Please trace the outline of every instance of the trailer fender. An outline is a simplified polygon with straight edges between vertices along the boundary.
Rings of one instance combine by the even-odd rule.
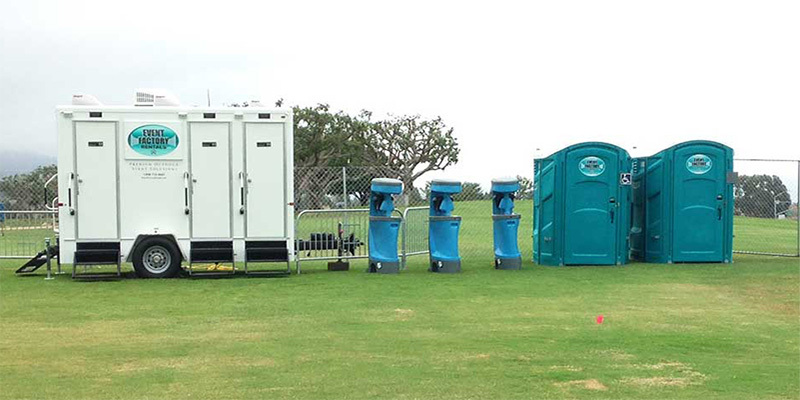
[[[133,245],[127,255],[125,261],[130,263],[132,260],[132,256],[135,250],[142,240],[152,237],[161,237],[166,239],[172,241],[181,253],[182,260],[184,261],[188,259],[188,257],[183,250],[176,239],[174,235],[170,234],[144,234],[136,237]]]

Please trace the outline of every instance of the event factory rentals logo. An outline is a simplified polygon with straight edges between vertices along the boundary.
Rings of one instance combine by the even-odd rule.
[[[711,158],[706,155],[702,154],[696,154],[689,157],[686,162],[686,166],[689,171],[694,174],[704,174],[708,172],[712,167],[712,162]]]
[[[128,141],[129,146],[138,153],[149,156],[162,156],[170,153],[177,148],[179,139],[177,134],[171,128],[160,125],[153,124],[141,126],[135,129],[129,134]]]
[[[592,156],[582,158],[579,163],[579,169],[582,174],[592,177],[601,175],[605,169],[605,165],[604,161],[600,158]]]

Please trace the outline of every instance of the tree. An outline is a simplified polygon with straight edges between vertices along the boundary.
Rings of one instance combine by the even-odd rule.
[[[418,178],[430,171],[442,170],[458,162],[460,150],[456,139],[453,135],[453,128],[447,127],[440,117],[428,120],[416,115],[412,116],[393,116],[386,120],[373,122],[367,126],[367,130],[361,134],[361,142],[364,150],[363,154],[365,163],[373,165],[384,165],[397,172],[406,187],[410,189]],[[362,118],[368,119],[372,115],[368,112],[362,112]]]
[[[341,167],[352,163],[361,164],[364,148],[360,140],[370,123],[359,116],[353,117],[342,112],[331,112],[328,104],[319,104],[313,107],[293,107],[294,119],[294,160],[296,168],[295,173],[295,184],[298,189],[298,197],[300,208],[323,208],[325,194],[330,194],[335,187],[341,187],[341,174],[324,167]]]
[[[4,203],[5,208],[9,210],[38,210],[43,209],[46,202],[50,202],[51,198],[56,196],[55,185],[53,185],[48,193],[49,198],[45,201],[45,192],[44,185],[47,180],[57,172],[57,167],[54,165],[40,166],[28,173],[11,175],[3,177],[0,181],[0,202]]]
[[[533,181],[525,177],[518,175],[517,178],[519,182],[520,186],[519,190],[516,193],[516,199],[523,200],[528,200],[533,198]]]
[[[483,190],[480,184],[475,182],[462,182],[462,191],[459,193],[454,195],[453,198],[456,201],[484,200],[489,198],[489,194]]]
[[[791,199],[786,187],[778,176],[770,175],[740,175],[734,190],[735,204],[735,210],[737,214],[751,217],[770,218],[775,218],[776,213],[779,214],[786,212],[791,204]]]
[[[349,164],[359,165],[363,162],[364,148],[362,139],[371,126],[367,115],[362,113],[357,116],[351,116],[341,111],[331,112],[328,104],[319,104],[313,107],[293,107],[294,121],[295,165],[303,167],[314,167],[345,166]]]

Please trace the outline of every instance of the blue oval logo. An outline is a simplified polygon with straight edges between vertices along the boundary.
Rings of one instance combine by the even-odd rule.
[[[170,153],[176,149],[179,142],[179,138],[175,131],[168,127],[161,125],[152,124],[141,126],[135,129],[129,134],[128,141],[129,146],[135,151],[140,154],[150,156],[162,156]]]
[[[604,161],[600,158],[592,156],[584,158],[580,160],[579,165],[579,169],[581,173],[587,176],[593,177],[601,175],[605,169],[605,165]]]
[[[689,157],[686,162],[686,167],[688,171],[694,174],[698,174],[698,175],[707,173],[712,167],[712,162],[711,158],[706,155],[702,154],[696,154]]]

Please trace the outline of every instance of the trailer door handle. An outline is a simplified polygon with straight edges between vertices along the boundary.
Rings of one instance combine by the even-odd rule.
[[[720,204],[717,208],[718,220],[721,220],[722,214],[722,208]]]
[[[188,196],[189,192],[189,173],[187,172],[185,173],[184,174],[184,196],[185,206],[184,213],[185,215],[189,215],[190,211],[189,206],[189,200]]]
[[[238,177],[239,175],[240,183],[240,207],[239,212],[242,216],[245,212],[245,192],[244,177],[244,173],[240,170]]]
[[[69,214],[71,215],[75,215],[75,211],[73,207],[72,206],[72,195],[74,179],[74,173],[70,173],[69,177],[68,192],[68,200]]]
[[[610,212],[610,223],[613,224],[614,222],[615,213],[614,209],[611,209]]]

